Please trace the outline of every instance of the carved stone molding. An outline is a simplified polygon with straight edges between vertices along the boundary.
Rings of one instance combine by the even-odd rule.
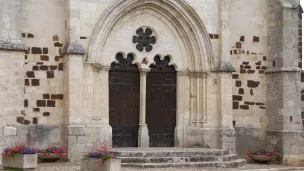
[[[190,78],[205,78],[207,74],[206,72],[202,71],[190,71],[189,74]]]
[[[85,50],[80,43],[76,42],[68,42],[70,43],[66,43],[62,49],[60,50],[60,54],[63,55],[67,54],[82,55],[86,54],[86,51]]]
[[[25,51],[29,50],[28,49],[21,40],[15,41],[10,40],[0,39],[0,49],[7,50]]]

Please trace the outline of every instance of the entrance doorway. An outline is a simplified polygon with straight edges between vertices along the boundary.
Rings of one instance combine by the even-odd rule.
[[[148,130],[149,130],[150,147],[174,147],[174,132],[176,125],[176,71],[174,66],[169,66],[170,61],[170,57],[166,56],[162,61],[159,56],[154,57],[155,64],[150,66],[151,70],[147,75],[147,85],[146,114]]]
[[[109,72],[109,121],[112,128],[112,141],[113,147],[137,147],[138,145],[139,112],[140,82],[140,76],[137,64],[132,64],[134,58],[132,54],[128,54],[126,59],[124,59],[122,53],[117,53],[116,58],[119,63],[111,63],[111,69]]]

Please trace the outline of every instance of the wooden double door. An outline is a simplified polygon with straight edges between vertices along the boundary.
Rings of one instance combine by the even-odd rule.
[[[132,64],[133,59],[134,59],[132,55],[128,55],[127,59],[123,59],[120,55],[116,57],[119,63],[113,63],[109,75],[109,106],[110,124],[112,128],[112,139],[113,147],[138,147],[138,137],[140,102],[140,74],[136,65]],[[173,67],[168,66],[168,58],[165,58],[163,61],[156,57],[155,60],[156,65],[150,65],[151,71],[147,74],[146,91],[146,121],[149,130],[150,146],[153,147],[170,147],[174,146],[174,131],[176,124],[176,73]],[[159,64],[163,64],[163,66],[160,68]],[[164,65],[165,60],[166,65]]]

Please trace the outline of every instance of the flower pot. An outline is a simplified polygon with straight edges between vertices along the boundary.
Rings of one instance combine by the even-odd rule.
[[[37,154],[26,154],[22,155],[19,154],[12,156],[5,156],[7,155],[2,156],[2,167],[5,168],[9,168],[26,169],[32,169],[37,167]]]
[[[110,159],[105,161],[101,167],[99,166],[100,160],[100,158],[86,158],[81,160],[81,170],[79,171],[121,171],[121,159]]]
[[[263,163],[269,163],[272,159],[273,161],[274,157],[268,156],[265,157],[264,155],[254,155],[250,156],[251,159],[256,162]]]
[[[51,153],[48,155],[46,155],[42,153],[38,153],[38,160],[41,162],[55,162],[61,159],[61,156],[58,154]]]

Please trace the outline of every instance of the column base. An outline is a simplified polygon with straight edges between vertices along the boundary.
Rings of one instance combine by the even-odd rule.
[[[149,138],[148,129],[146,124],[142,125],[139,125],[138,136],[138,147],[149,147]]]
[[[177,147],[182,148],[184,145],[184,141],[183,143],[184,137],[184,129],[180,127],[176,127],[175,129],[174,146]]]

